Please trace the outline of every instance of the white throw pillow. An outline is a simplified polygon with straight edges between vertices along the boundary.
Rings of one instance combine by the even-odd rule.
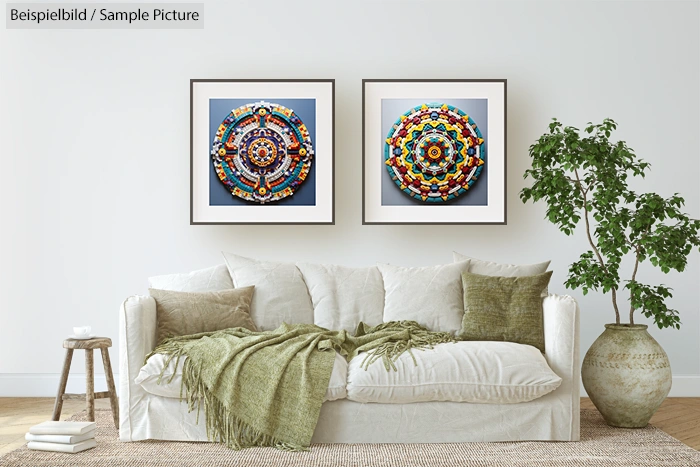
[[[277,329],[283,322],[289,324],[313,324],[313,306],[306,285],[298,268],[292,263],[261,261],[224,252],[223,254],[235,287],[255,286],[250,313],[253,320],[260,331]]]
[[[434,349],[412,351],[417,363],[408,352],[402,353],[395,362],[398,371],[387,371],[380,359],[365,369],[361,366],[366,353],[361,353],[350,361],[348,371],[347,399],[364,403],[409,403],[437,401],[501,404],[527,402],[543,396],[559,387],[563,380],[551,370],[540,351],[531,346],[507,342],[464,341],[464,342],[437,344]]]
[[[138,375],[134,382],[142,386],[145,391],[158,396],[169,398],[179,398],[182,381],[182,370],[187,357],[180,358],[177,368],[175,365],[176,357],[171,360],[163,372],[165,357],[161,354],[153,354],[140,370]],[[335,359],[328,387],[323,401],[329,401],[346,398],[347,394],[346,388],[348,364],[346,359],[336,352]],[[182,396],[185,397],[184,389]],[[160,377],[160,384],[157,382]]]
[[[372,326],[382,323],[384,307],[384,290],[382,276],[379,270],[376,266],[364,268],[355,268],[333,265],[302,263],[297,263],[310,294],[314,309],[314,324],[332,330],[339,330],[344,329],[354,334],[360,321]]]
[[[510,277],[517,277],[538,275],[546,272],[552,260],[540,263],[525,265],[502,264],[494,262],[481,260],[466,256],[457,252],[453,252],[453,258],[454,262],[458,262],[466,260],[470,260],[469,272],[476,274],[491,276]]]
[[[456,332],[460,330],[464,311],[461,273],[468,270],[469,260],[463,262],[427,267],[403,267],[386,264],[377,264],[383,278],[385,293],[385,300],[383,322],[407,320],[413,320],[433,331]]]
[[[149,278],[149,288],[164,290],[184,292],[215,292],[234,288],[233,282],[229,273],[225,265],[221,265],[193,271],[189,273],[181,274],[174,274],[154,276]]]

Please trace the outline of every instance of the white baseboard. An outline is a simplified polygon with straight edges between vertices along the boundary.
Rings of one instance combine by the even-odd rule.
[[[60,379],[60,373],[43,374],[21,373],[4,373],[0,375],[0,397],[55,397],[57,392]],[[86,383],[86,379],[85,374],[71,374],[68,379],[66,393],[85,393]],[[96,374],[94,384],[96,392],[107,391],[107,386],[104,374]],[[114,374],[116,388],[119,392],[119,374]]]
[[[672,387],[668,396],[669,397],[700,397],[700,375],[673,375]],[[581,383],[581,397],[587,397],[587,393]]]
[[[700,376],[694,375],[678,375],[673,377],[672,388],[668,397],[700,397]]]
[[[55,397],[59,382],[60,374],[19,374],[5,373],[0,375],[0,397]],[[673,379],[672,388],[668,397],[700,397],[700,375],[675,375]],[[85,393],[85,374],[70,374],[67,386],[66,393]],[[106,382],[104,375],[95,375],[95,391],[107,391]],[[119,388],[119,374],[114,374],[115,384],[118,392]],[[585,390],[581,384],[581,397],[587,397]]]

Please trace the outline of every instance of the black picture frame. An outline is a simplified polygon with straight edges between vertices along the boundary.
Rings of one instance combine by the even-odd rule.
[[[442,225],[507,225],[507,79],[362,79],[362,225],[421,225],[425,224]],[[387,219],[383,219],[374,214],[368,216],[368,174],[372,174],[371,170],[379,170],[380,166],[374,154],[368,154],[368,124],[381,124],[381,115],[368,116],[368,94],[367,87],[377,84],[389,84],[395,89],[408,84],[415,83],[424,84],[428,83],[436,85],[435,91],[425,95],[426,98],[438,95],[447,97],[444,89],[446,83],[459,83],[463,84],[478,83],[487,83],[502,87],[502,109],[499,105],[499,123],[502,127],[502,157],[502,163],[498,174],[489,174],[489,177],[500,177],[499,183],[502,187],[502,192],[497,192],[495,197],[499,197],[499,204],[496,208],[503,213],[495,219],[470,221],[461,219],[447,220],[436,220],[428,218],[424,221]],[[416,207],[422,210],[417,212],[425,213],[429,210],[444,208],[438,205],[425,205]],[[448,96],[454,98],[469,99],[475,96],[463,95]],[[369,167],[368,157],[373,157],[374,168]],[[375,212],[377,200],[375,195],[373,201]],[[491,122],[491,114],[489,110],[489,122]],[[375,181],[377,176],[372,176]],[[382,211],[386,211],[382,205]]]
[[[335,225],[335,79],[190,79],[190,225]],[[198,214],[197,209],[198,197],[196,187],[197,183],[204,183],[196,178],[195,158],[202,153],[201,149],[195,149],[195,127],[201,122],[197,122],[195,95],[195,88],[200,85],[213,84],[231,84],[233,89],[237,85],[251,83],[265,85],[266,83],[279,84],[288,83],[293,88],[294,84],[305,83],[330,84],[330,109],[326,112],[330,121],[330,128],[327,137],[331,140],[326,146],[330,147],[329,162],[331,167],[326,167],[325,173],[330,179],[330,186],[327,193],[317,193],[316,199],[329,199],[330,206],[324,206],[323,220],[306,221],[302,220],[268,220],[238,220],[234,219],[226,220],[211,220]],[[244,206],[243,209],[249,210],[264,209],[275,204],[271,203],[266,205],[254,206]],[[230,96],[234,98],[240,98],[235,93]],[[272,98],[281,97],[273,94]],[[250,217],[249,212],[243,212]]]

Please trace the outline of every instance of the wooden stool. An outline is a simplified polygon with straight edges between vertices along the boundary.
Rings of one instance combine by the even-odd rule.
[[[108,350],[112,345],[111,339],[104,337],[97,337],[83,340],[73,339],[68,339],[63,342],[63,347],[67,349],[63,369],[55,402],[52,420],[59,421],[64,400],[85,398],[89,421],[95,421],[94,400],[109,397],[115,426],[119,429],[119,409]],[[66,394],[65,392],[74,349],[85,349],[86,381],[86,394]],[[93,350],[100,348],[108,388],[106,392],[94,392],[94,375]]]

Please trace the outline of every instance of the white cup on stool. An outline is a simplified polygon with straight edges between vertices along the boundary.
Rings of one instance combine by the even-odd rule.
[[[73,327],[73,331],[76,338],[82,338],[89,337],[91,333],[91,326],[76,326],[78,327]]]

